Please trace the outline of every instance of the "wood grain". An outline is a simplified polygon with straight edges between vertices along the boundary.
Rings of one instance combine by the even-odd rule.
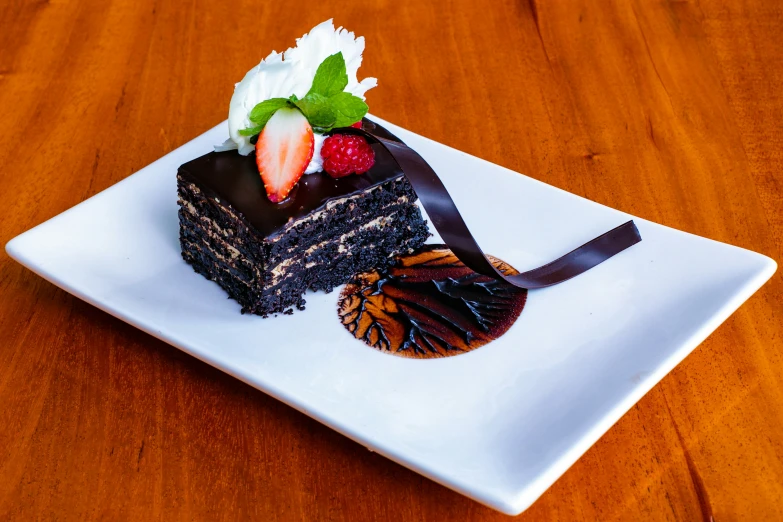
[[[446,144],[635,215],[783,259],[783,4],[775,0],[706,0],[420,1],[332,2],[229,2],[150,0],[6,0],[0,4],[0,242],[4,242],[120,180],[224,119],[233,84],[271,48],[280,50],[328,16],[366,36],[369,44],[363,72],[381,80],[368,99],[375,114]],[[65,519],[452,520],[482,521],[506,518],[376,455],[272,399],[79,301],[2,256],[0,260],[0,520]],[[783,520],[783,279],[778,275],[642,400],[520,518],[528,520]]]

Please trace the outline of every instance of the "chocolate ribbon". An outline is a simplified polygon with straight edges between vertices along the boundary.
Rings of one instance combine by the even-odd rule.
[[[517,275],[507,276],[497,270],[487,258],[472,235],[443,183],[429,164],[416,152],[379,124],[365,119],[362,129],[351,128],[339,129],[340,133],[361,135],[371,143],[378,143],[393,157],[411,184],[433,224],[445,243],[460,261],[477,273],[498,279],[520,288],[533,289],[546,287],[566,281],[590,269],[640,241],[642,236],[632,220],[592,240],[563,256],[543,266]]]

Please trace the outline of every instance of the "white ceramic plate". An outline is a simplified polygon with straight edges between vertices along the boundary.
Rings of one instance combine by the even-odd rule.
[[[469,353],[440,360],[409,360],[377,352],[351,337],[336,318],[337,293],[308,293],[306,311],[270,319],[240,314],[240,307],[215,284],[198,275],[180,258],[175,175],[178,165],[209,151],[227,135],[225,122],[105,191],[12,240],[5,248],[12,257],[64,290],[271,395],[379,453],[484,504],[510,515],[525,510],[638,400],[774,274],[776,263],[762,255],[636,219],[644,241],[583,275],[555,287],[530,292],[527,304],[516,324],[499,340]],[[420,153],[440,175],[484,250],[523,270],[543,264],[629,219],[628,215],[552,187],[378,120]]]

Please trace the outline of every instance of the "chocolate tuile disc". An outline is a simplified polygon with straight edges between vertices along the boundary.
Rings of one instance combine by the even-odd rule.
[[[338,303],[338,314],[343,325],[355,338],[380,351],[402,357],[422,359],[447,357],[472,351],[502,336],[518,318],[526,303],[527,291],[497,279],[475,273],[464,265],[445,245],[426,245],[413,253],[400,256],[394,266],[384,273],[373,271],[356,275],[342,290]],[[499,259],[489,256],[494,266],[506,275],[515,275],[519,272]]]

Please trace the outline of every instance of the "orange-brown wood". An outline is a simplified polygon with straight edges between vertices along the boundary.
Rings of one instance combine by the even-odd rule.
[[[368,38],[364,72],[381,80],[368,99],[375,114],[446,144],[635,215],[783,259],[783,4],[776,0],[564,0],[423,2],[419,0],[174,2],[170,0],[0,1],[0,243],[119,181],[225,118],[234,82],[271,49],[284,49],[309,28],[329,16]],[[77,300],[0,254],[0,519],[65,519],[450,520],[487,521],[507,518],[374,454],[274,400]],[[520,518],[528,520],[781,520],[783,513],[783,281],[778,274],[638,404]]]

